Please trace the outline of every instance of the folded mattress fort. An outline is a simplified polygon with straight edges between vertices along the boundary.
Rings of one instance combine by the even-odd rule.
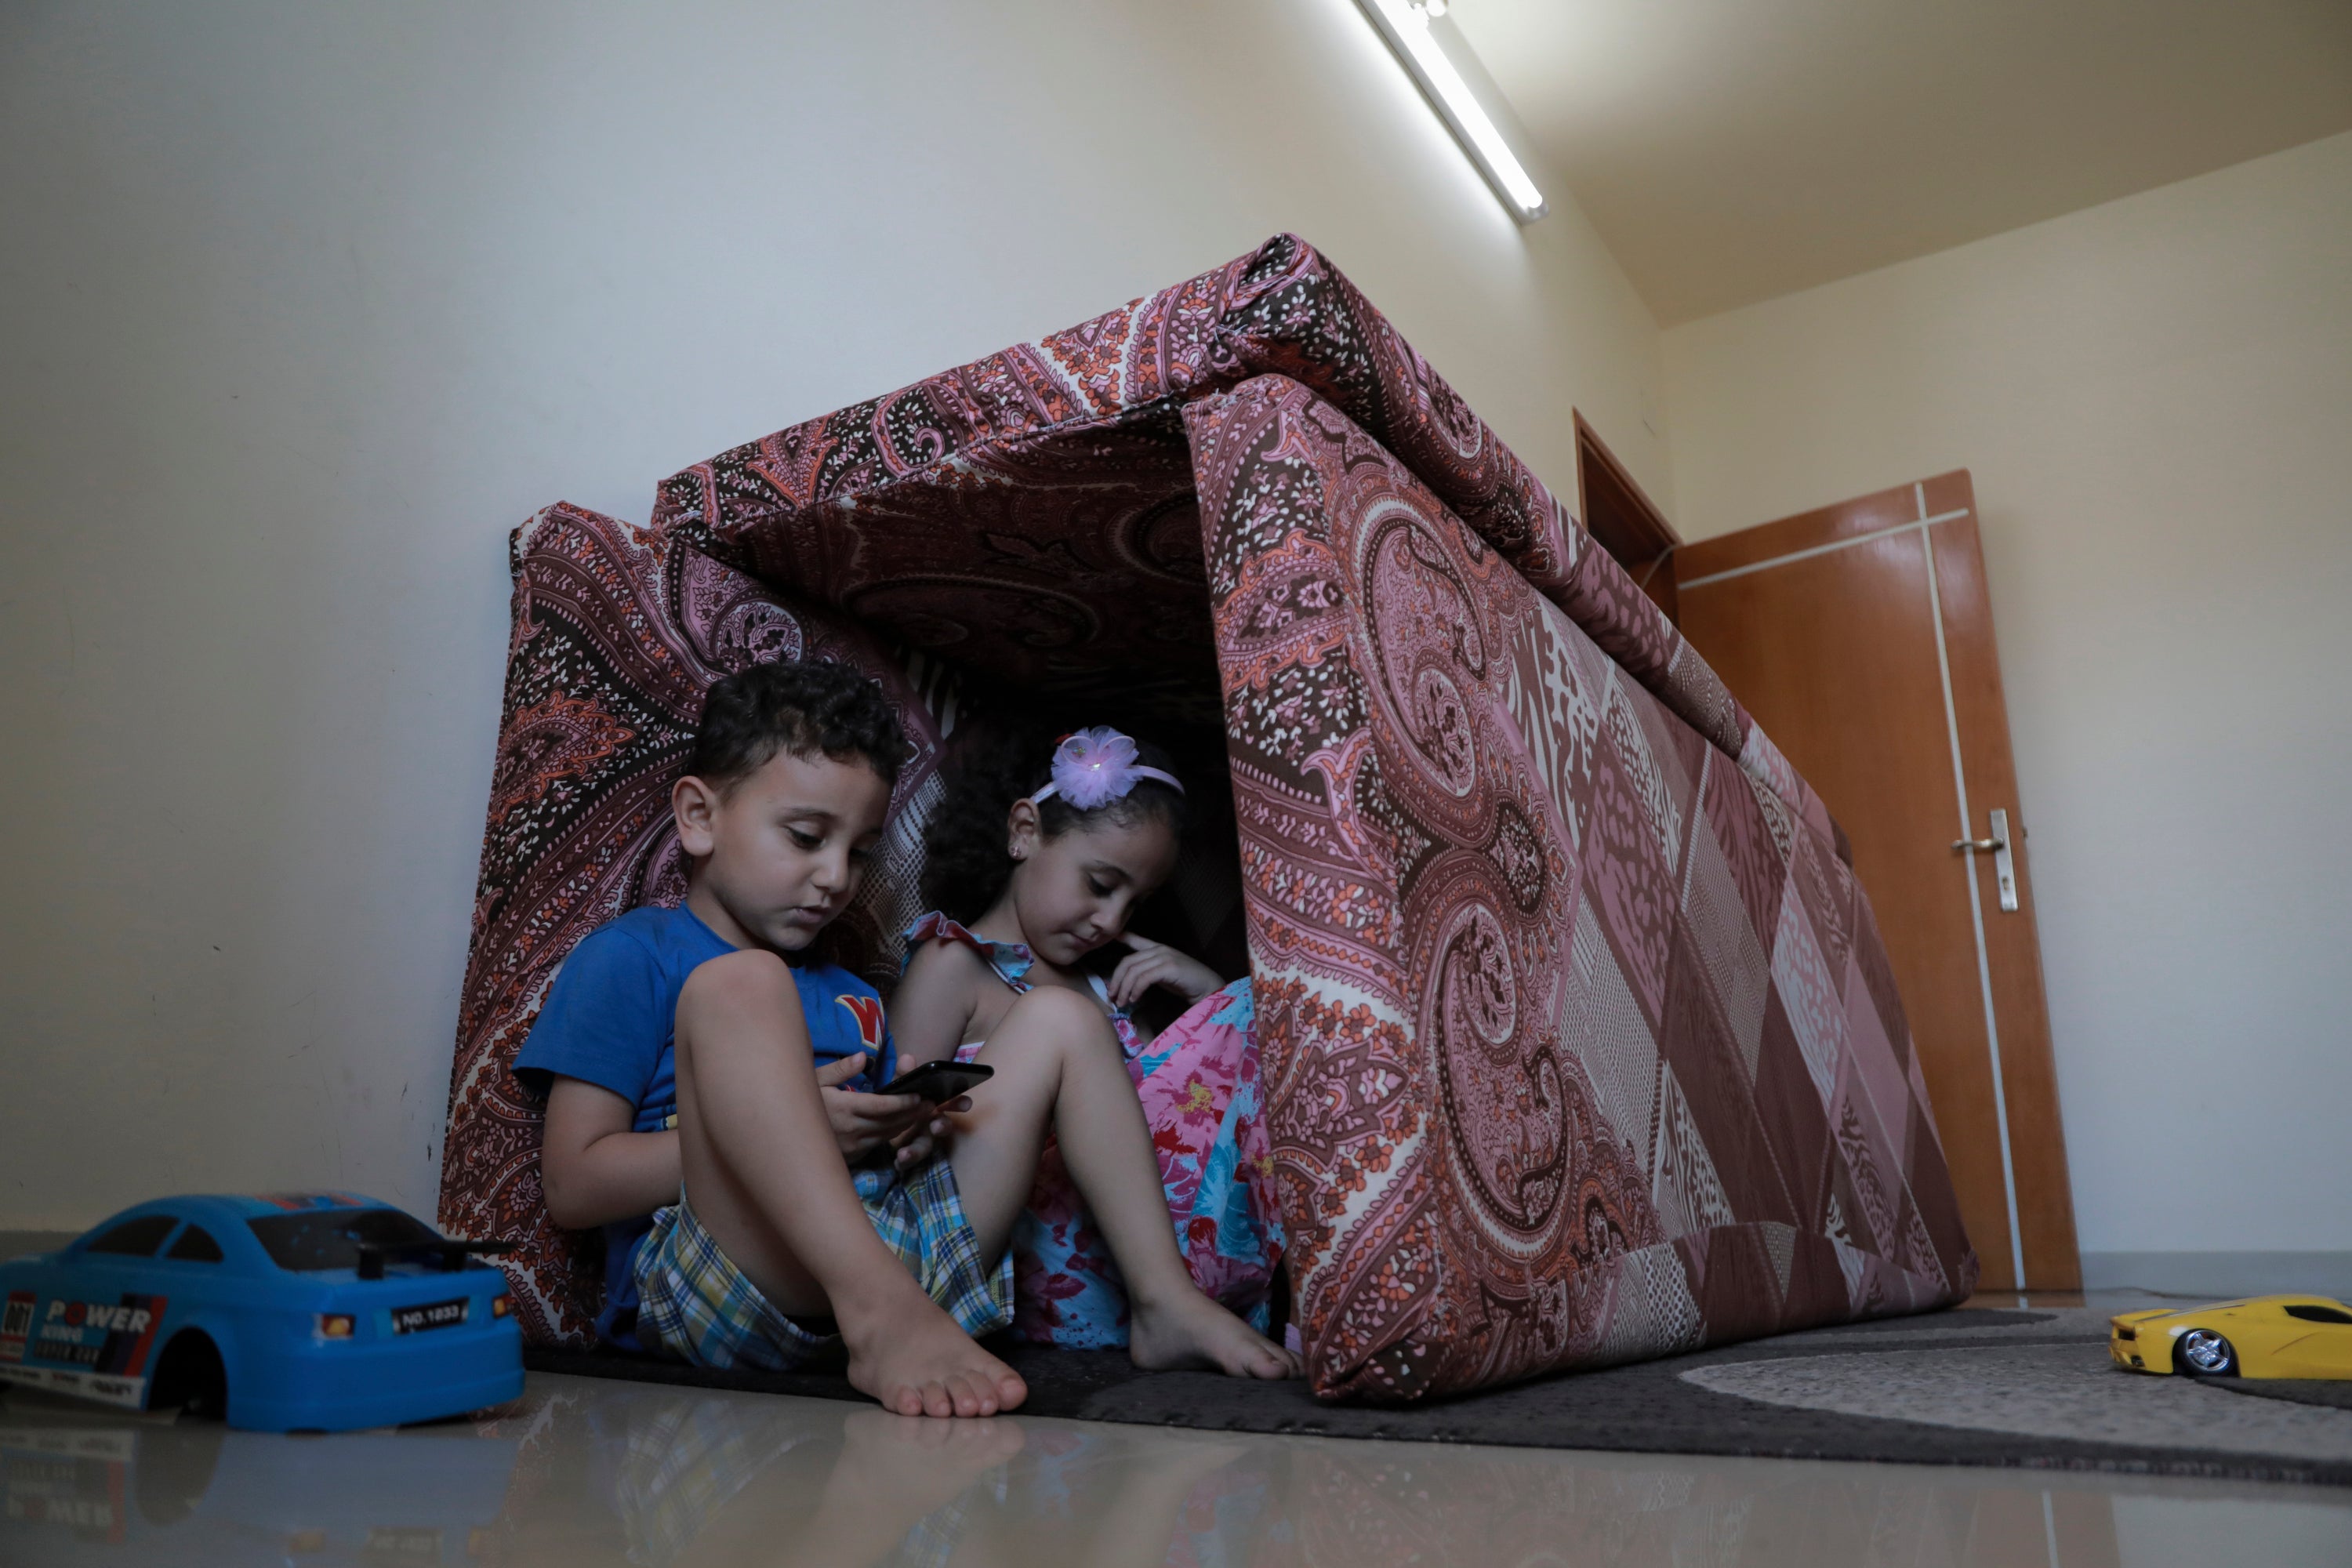
[[[1241,258],[1085,323],[730,450],[663,481],[646,528],[557,504],[515,532],[513,633],[454,1068],[440,1221],[453,1234],[521,1241],[509,1263],[526,1330],[541,1344],[584,1344],[596,1302],[596,1261],[545,1218],[537,1170],[540,1107],[509,1070],[556,966],[578,938],[626,909],[684,892],[667,799],[710,680],[763,658],[832,658],[881,680],[914,739],[883,855],[835,938],[844,961],[887,983],[910,916],[943,745],[971,694],[1002,689],[1223,728],[1297,1324],[1317,1394],[1396,1401],[1960,1300],[1977,1277],[1886,956],[1841,836],[1817,796],[1615,562],[1324,257],[1287,235]]]

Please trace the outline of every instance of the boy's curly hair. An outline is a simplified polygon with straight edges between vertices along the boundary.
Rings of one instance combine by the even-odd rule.
[[[1013,862],[1007,853],[1007,819],[1012,805],[1047,784],[1057,733],[1033,726],[1016,726],[972,739],[949,765],[944,795],[927,826],[922,891],[926,903],[961,923],[977,920],[996,901],[1010,879]],[[1077,826],[1099,821],[1131,823],[1148,816],[1159,817],[1181,838],[1190,819],[1185,795],[1161,782],[1139,780],[1126,796],[1085,812],[1057,795],[1038,805],[1042,832],[1050,840]],[[1174,759],[1163,747],[1137,736],[1138,763],[1178,775]]]
[[[757,771],[782,750],[803,758],[863,759],[892,787],[910,750],[897,714],[877,682],[844,665],[814,660],[758,664],[719,679],[707,692],[699,728],[685,771],[723,791]]]

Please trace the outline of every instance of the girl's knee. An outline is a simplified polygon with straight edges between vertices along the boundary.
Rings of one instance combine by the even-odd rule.
[[[1068,989],[1054,986],[1034,989],[1017,999],[993,1034],[998,1039],[1033,1037],[1066,1046],[1088,1047],[1108,1040],[1115,1047],[1116,1038],[1108,1017],[1092,999]]]

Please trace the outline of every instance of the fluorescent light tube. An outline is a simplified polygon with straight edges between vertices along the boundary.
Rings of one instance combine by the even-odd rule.
[[[1532,223],[1548,212],[1543,196],[1430,32],[1428,11],[1408,0],[1358,0],[1360,4],[1499,197],[1522,223]]]

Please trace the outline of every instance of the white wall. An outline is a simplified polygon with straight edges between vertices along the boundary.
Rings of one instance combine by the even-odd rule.
[[[1535,228],[1511,224],[1348,0],[1266,0],[315,5],[15,4],[0,11],[0,1227],[79,1227],[123,1203],[172,1191],[347,1184],[429,1213],[504,648],[507,531],[557,498],[643,520],[657,478],[725,447],[1108,309],[1295,228],[1328,250],[1544,476],[1572,487],[1570,404],[1581,405],[1654,492],[1672,479],[1641,412],[1659,393],[1656,327],[1564,191]]]
[[[1664,338],[1678,526],[1697,539],[1958,467],[1973,471],[2033,863],[2063,1103],[2085,1265],[2113,1279],[2158,1267],[2139,1255],[2352,1250],[2346,1151],[2352,1146],[2352,147],[2347,134],[1905,264],[1675,328]],[[2343,1258],[2305,1263],[2344,1278]]]

